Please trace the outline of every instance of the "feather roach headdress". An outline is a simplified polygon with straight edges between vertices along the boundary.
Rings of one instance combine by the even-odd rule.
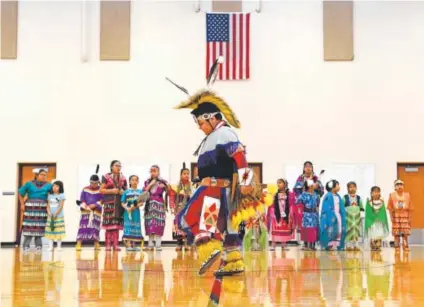
[[[230,125],[236,128],[240,128],[241,125],[237,117],[233,111],[223,98],[219,97],[216,93],[211,90],[211,87],[215,82],[219,69],[219,65],[223,63],[223,57],[221,56],[216,59],[209,72],[207,80],[206,89],[203,89],[192,95],[190,95],[187,89],[179,85],[167,78],[166,79],[175,86],[189,96],[188,99],[182,102],[174,108],[177,109],[192,109],[195,116],[197,116],[195,111],[199,109],[199,112],[208,113],[218,112],[222,114]]]

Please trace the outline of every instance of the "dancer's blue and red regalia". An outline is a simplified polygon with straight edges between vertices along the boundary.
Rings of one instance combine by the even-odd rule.
[[[262,186],[255,180],[253,171],[248,166],[245,154],[245,146],[240,142],[236,133],[231,126],[240,129],[240,123],[228,104],[220,97],[207,88],[193,95],[176,107],[178,109],[189,108],[197,123],[209,124],[211,128],[194,155],[198,155],[198,174],[201,183],[185,207],[178,215],[178,221],[180,228],[194,235],[194,240],[201,263],[199,274],[203,274],[220,256],[224,250],[220,268],[214,274],[218,276],[238,274],[244,271],[244,264],[241,253],[241,244],[238,234],[238,226],[243,221],[248,221],[255,216],[256,212],[263,212],[265,207],[263,203],[262,192]],[[208,83],[208,87],[212,83],[220,62],[217,60],[212,68]],[[174,83],[179,88],[188,94],[188,91]]]

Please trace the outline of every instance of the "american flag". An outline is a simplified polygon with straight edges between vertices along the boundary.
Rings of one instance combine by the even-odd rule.
[[[206,45],[206,75],[208,75],[211,66],[219,55],[224,56],[224,63],[220,66],[219,71],[217,76],[217,80],[240,80],[249,79],[250,75],[250,69],[249,65],[250,59],[250,13],[239,13],[223,14],[211,13],[206,15],[207,40]]]

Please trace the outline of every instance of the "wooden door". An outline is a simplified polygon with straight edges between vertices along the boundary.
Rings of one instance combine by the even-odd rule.
[[[248,167],[252,169],[255,173],[257,179],[262,185],[263,181],[262,183],[263,178],[262,163],[248,163]],[[191,176],[192,178],[196,178],[198,175],[197,163],[193,162],[191,164]]]
[[[410,193],[413,204],[414,209],[412,219],[412,228],[419,229],[424,229],[424,163],[420,164],[405,164],[401,163],[403,164],[398,164],[397,170],[398,178],[404,181],[405,185],[405,191]]]
[[[33,180],[35,176],[33,172],[33,168],[48,167],[47,177],[47,181],[49,182],[56,178],[56,163],[26,163],[18,165],[18,171],[19,175],[18,180],[18,190],[22,186],[27,182]],[[22,224],[23,214],[20,209],[19,200],[16,196],[17,202],[17,219],[16,244],[20,244],[21,234],[21,228]]]

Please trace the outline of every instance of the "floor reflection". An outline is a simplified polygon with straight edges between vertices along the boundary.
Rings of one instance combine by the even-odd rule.
[[[95,252],[91,250],[76,252],[70,248],[61,252],[37,254],[33,253],[23,255],[19,249],[1,249],[2,260],[5,271],[2,275],[2,306],[119,306],[285,306],[389,306],[417,306],[424,305],[424,293],[421,289],[424,267],[424,247],[413,247],[408,254],[397,253],[392,249],[385,249],[381,252],[305,252],[296,247],[291,247],[289,251],[263,252],[252,252],[245,254],[246,272],[240,276],[215,279],[211,271],[201,278],[197,274],[198,263],[195,252],[176,253],[173,248],[164,248],[162,252],[115,253]]]

